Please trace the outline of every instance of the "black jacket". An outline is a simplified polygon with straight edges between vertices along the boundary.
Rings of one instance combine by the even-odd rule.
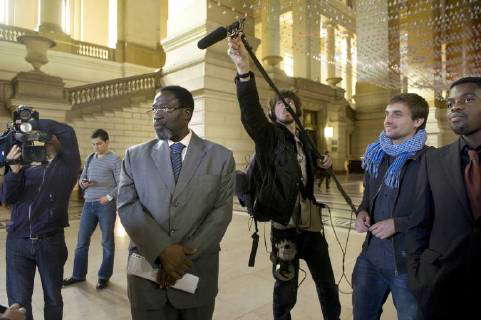
[[[395,256],[395,268],[396,272],[401,274],[407,272],[406,263],[405,232],[414,224],[418,222],[418,217],[412,212],[413,200],[413,190],[415,190],[420,162],[425,154],[427,147],[419,151],[405,163],[401,171],[399,188],[395,189],[395,202],[393,206],[393,211],[389,214],[394,220],[396,233],[390,238],[393,244]],[[365,174],[363,199],[359,207],[357,212],[364,211],[368,212],[372,222],[376,198],[384,182],[384,176],[388,168],[388,162],[385,156],[381,164],[380,164],[378,176],[375,178],[367,172]],[[368,232],[363,247],[363,252],[366,250],[372,238],[372,233]]]
[[[236,79],[238,101],[240,105],[242,125],[255,143],[256,158],[259,172],[255,175],[260,176],[268,170],[272,170],[272,175],[276,177],[276,185],[271,190],[269,201],[264,202],[263,210],[267,211],[278,212],[282,217],[274,221],[287,225],[293,213],[299,191],[303,197],[315,201],[313,190],[316,164],[316,159],[314,153],[310,148],[307,141],[307,136],[299,135],[306,158],[307,181],[305,187],[302,178],[302,173],[297,160],[297,150],[294,136],[285,126],[269,122],[261,107],[253,72],[249,81],[242,82]]]
[[[37,236],[61,230],[68,225],[68,207],[70,195],[75,184],[80,166],[80,157],[77,140],[74,130],[70,126],[51,120],[41,119],[39,123],[40,129],[56,136],[60,142],[61,149],[55,158],[47,165],[30,167],[25,165],[18,174],[14,174],[10,170],[6,175],[0,193],[1,203],[11,206],[11,220],[7,228],[10,237],[20,238]]]
[[[455,142],[439,149],[432,149],[428,151],[419,171],[419,180],[415,198],[413,214],[419,217],[419,221],[406,233],[406,242],[408,254],[408,267],[410,287],[417,300],[424,319],[478,319],[479,307],[479,293],[481,289],[481,219],[475,223],[466,192],[462,170],[460,154],[462,143],[460,139]]]

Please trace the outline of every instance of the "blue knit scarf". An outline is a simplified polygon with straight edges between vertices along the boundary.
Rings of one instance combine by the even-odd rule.
[[[381,133],[378,140],[368,146],[364,155],[362,166],[362,168],[370,174],[377,178],[379,170],[379,166],[386,154],[395,158],[389,167],[385,175],[384,180],[385,185],[391,188],[398,188],[399,186],[401,169],[407,160],[424,147],[427,137],[426,131],[423,129],[417,132],[413,137],[401,144],[393,144],[391,140],[385,135],[384,131]]]

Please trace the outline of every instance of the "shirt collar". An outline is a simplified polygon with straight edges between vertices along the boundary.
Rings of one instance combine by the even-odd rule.
[[[461,135],[460,142],[460,152],[463,153],[467,154],[468,153],[468,149],[471,149],[463,137]],[[476,150],[477,152],[481,152],[481,146],[478,146],[478,147],[473,150]]]
[[[96,152],[94,153],[94,157],[98,159],[101,158],[102,158],[109,154],[111,152],[110,150],[105,153],[101,155],[100,155]]]
[[[181,143],[185,146],[185,148],[186,150],[190,142],[192,136],[192,132],[190,129],[189,132],[181,141],[177,141]],[[172,144],[176,143],[175,142],[169,139],[168,142],[169,148]]]

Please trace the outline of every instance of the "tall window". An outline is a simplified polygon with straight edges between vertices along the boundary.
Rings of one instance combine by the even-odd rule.
[[[3,24],[8,24],[9,22],[9,5],[9,0],[0,0],[0,23]]]
[[[294,66],[293,55],[291,54],[286,54],[288,53],[284,54],[282,64],[283,62],[283,69],[287,76],[292,77],[293,77],[294,73]]]
[[[320,79],[322,83],[326,83],[328,66],[327,55],[327,30],[326,25],[328,18],[323,15],[321,15],[320,20],[320,36],[321,40],[320,49],[321,58],[320,65],[321,70],[320,71]]]
[[[288,76],[292,77],[294,73],[293,48],[292,33],[293,15],[291,10],[287,12],[282,14],[279,19],[280,25],[280,54],[283,58],[281,66],[283,70]]]
[[[109,0],[108,5],[108,43],[109,47],[114,48],[116,48],[117,38],[117,0]]]
[[[62,14],[62,29],[64,33],[70,34],[70,9],[70,0],[62,0],[61,4]]]
[[[335,55],[334,59],[336,68],[336,76],[341,77],[342,81],[340,85],[342,88],[346,89],[347,80],[346,77],[347,55],[347,46],[345,37],[342,31],[335,29]]]

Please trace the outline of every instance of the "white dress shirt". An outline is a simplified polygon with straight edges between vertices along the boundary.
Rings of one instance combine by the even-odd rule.
[[[184,148],[183,149],[181,154],[182,158],[182,162],[184,161],[187,151],[192,135],[192,131],[190,129],[189,132],[181,141],[177,141],[181,143],[186,147]],[[169,147],[176,142],[172,141],[173,140],[168,140],[168,143]]]

